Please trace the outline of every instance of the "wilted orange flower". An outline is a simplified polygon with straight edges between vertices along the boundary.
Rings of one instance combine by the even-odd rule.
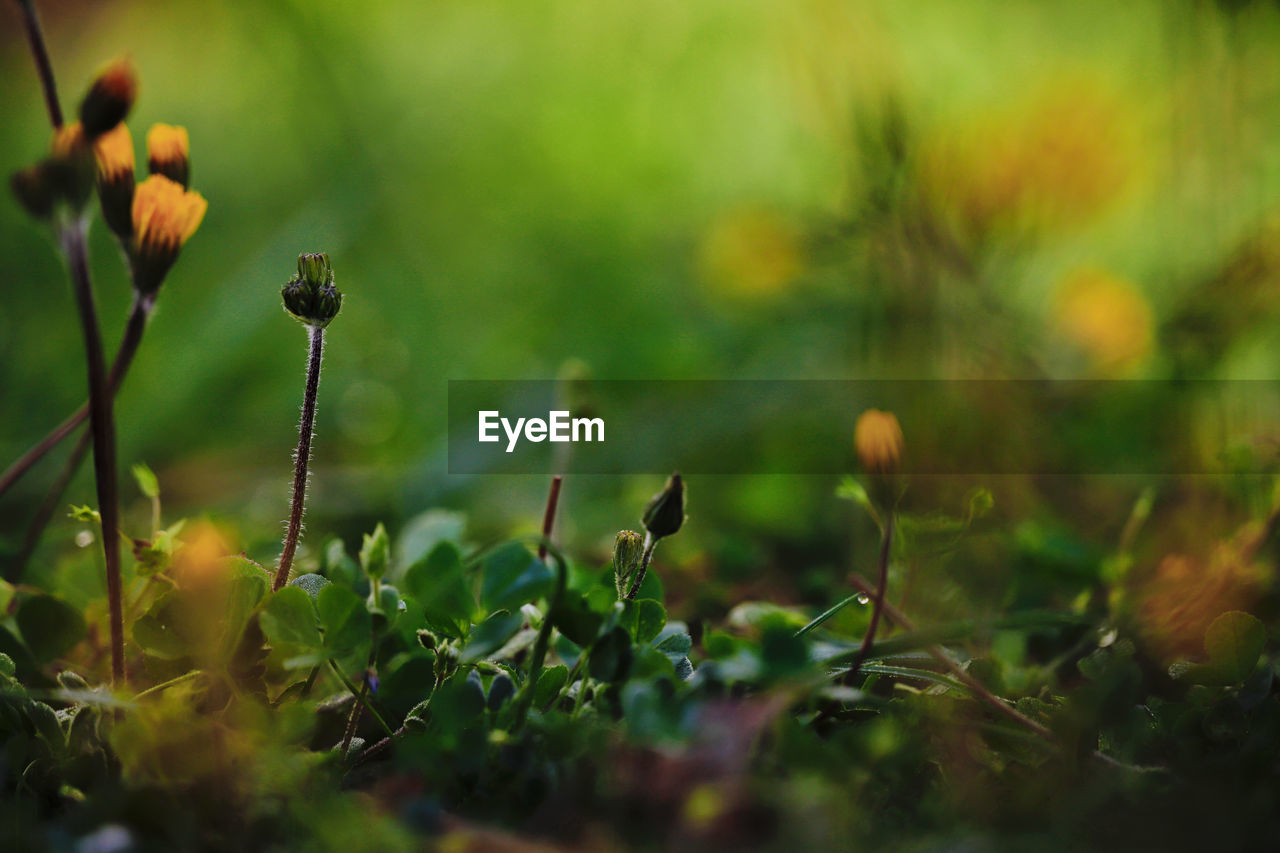
[[[198,228],[207,210],[207,202],[199,193],[184,189],[181,185],[160,174],[149,177],[138,186],[134,195],[132,209],[134,284],[142,293],[149,293],[158,288],[178,255],[180,249]]]
[[[98,75],[81,105],[80,118],[88,138],[94,138],[112,129],[127,116],[136,97],[138,87],[136,72],[129,58],[121,58],[112,62]]]
[[[126,175],[132,175],[134,171],[134,152],[132,138],[127,126],[122,121],[114,128],[98,137],[94,142],[94,151],[98,169],[99,179],[105,181],[115,181]]]
[[[187,131],[184,127],[159,123],[152,126],[147,135],[146,141],[148,154],[149,167],[152,174],[161,174],[185,187],[188,183],[189,165],[189,139]]]
[[[1057,330],[1087,354],[1095,371],[1107,375],[1121,374],[1136,364],[1150,351],[1154,337],[1152,311],[1141,293],[1129,282],[1103,270],[1085,269],[1074,272],[1061,282],[1055,295],[1052,320]]]
[[[888,473],[896,468],[900,460],[904,444],[903,434],[896,416],[891,413],[873,409],[869,409],[860,415],[855,426],[854,444],[860,462],[867,471],[873,473]]]

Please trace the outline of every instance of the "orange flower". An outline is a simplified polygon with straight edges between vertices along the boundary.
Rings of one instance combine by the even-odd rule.
[[[860,415],[855,426],[854,444],[860,462],[867,471],[873,473],[887,473],[896,468],[900,460],[904,442],[903,434],[896,416],[891,413],[871,408]]]
[[[158,289],[168,271],[176,259],[181,248],[197,229],[207,209],[207,201],[198,193],[184,189],[181,185],[158,173],[149,177],[138,186],[133,198],[132,209],[134,284],[142,293],[151,293]]]
[[[188,186],[189,166],[189,140],[187,130],[183,127],[159,123],[152,126],[146,138],[150,173],[164,175],[184,187]]]

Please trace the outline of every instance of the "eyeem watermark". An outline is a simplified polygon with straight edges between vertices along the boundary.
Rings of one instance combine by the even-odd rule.
[[[500,427],[507,439],[506,452],[512,453],[522,437],[527,441],[537,443],[545,441],[556,443],[604,442],[605,423],[602,418],[571,417],[571,413],[566,410],[549,411],[547,418],[517,418],[514,422],[502,416],[499,410],[480,410],[478,414],[478,442],[490,443],[502,441],[498,431]]]

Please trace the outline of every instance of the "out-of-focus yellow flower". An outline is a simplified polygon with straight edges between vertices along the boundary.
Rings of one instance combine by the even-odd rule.
[[[184,189],[181,185],[158,173],[149,177],[138,186],[134,195],[132,207],[134,282],[140,292],[152,293],[158,288],[177,257],[182,246],[198,228],[207,210],[207,202],[199,193]]]
[[[150,173],[163,175],[186,188],[189,181],[189,139],[187,131],[184,127],[159,123],[152,126],[147,135],[146,143],[147,147]]]
[[[709,284],[724,293],[750,298],[773,296],[784,290],[796,280],[803,266],[800,238],[796,228],[778,213],[763,207],[752,205],[733,209],[725,212],[713,223],[702,241],[700,256],[702,271]]]
[[[98,137],[94,142],[94,152],[100,180],[114,181],[126,175],[132,176],[134,172],[134,152],[132,138],[127,126],[122,122],[111,130]]]
[[[183,537],[183,544],[174,557],[173,566],[173,576],[182,586],[190,588],[203,588],[222,580],[225,575],[225,559],[233,553],[227,541],[217,527],[211,523],[205,522],[198,525]]]
[[[1135,286],[1123,279],[1100,269],[1082,269],[1070,274],[1060,283],[1054,296],[1052,318],[1054,329],[1086,353],[1095,372],[1108,376],[1123,374],[1138,364],[1151,350],[1153,338],[1153,318],[1149,304]]]
[[[1080,223],[1099,213],[1129,185],[1136,168],[1132,111],[1095,85],[1073,81],[1046,91],[1027,108],[1013,113],[988,116],[962,126],[943,129],[922,145],[919,180],[926,202],[967,239],[980,240],[1002,232],[1027,233]]]
[[[859,460],[864,469],[870,473],[889,473],[897,468],[903,451],[904,437],[896,416],[891,413],[870,408],[860,415],[855,425],[854,445]]]

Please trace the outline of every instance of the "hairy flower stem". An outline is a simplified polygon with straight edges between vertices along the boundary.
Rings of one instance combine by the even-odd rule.
[[[878,579],[873,601],[871,617],[865,634],[856,656],[844,678],[845,684],[852,684],[873,643],[884,608],[887,588],[888,565],[894,526],[894,516],[892,511],[886,513],[878,562]]]
[[[295,457],[295,473],[293,485],[291,513],[278,568],[274,579],[273,590],[280,590],[288,581],[289,575],[301,530],[308,477],[308,469],[321,367],[324,337],[324,329],[318,326],[309,326],[309,351],[308,370],[302,415],[299,428],[299,441]]]
[[[52,66],[44,40],[42,30],[34,6],[33,0],[16,0],[22,11],[24,27],[36,67],[51,123],[56,130],[63,125],[63,116],[57,92]]]
[[[103,347],[88,264],[86,239],[87,223],[83,220],[61,228],[61,244],[69,266],[85,345],[89,391],[89,419],[93,443],[96,487],[102,531],[101,537],[105,560],[109,615],[113,682],[122,683],[125,674],[124,665],[122,589],[118,534],[119,524],[116,453],[112,395],[108,383]]]
[[[550,539],[554,524],[563,479],[561,475],[555,475],[552,480],[544,512],[542,527],[542,539],[538,548],[538,557],[539,561],[545,561],[547,554],[547,543]]]
[[[376,639],[371,649],[367,667],[362,679],[362,683],[357,700],[353,705],[344,733],[339,752],[342,756],[346,755],[352,739],[359,723],[362,709],[366,703],[376,657],[377,646]],[[375,601],[377,596],[375,591]]]
[[[646,576],[648,568],[658,541],[651,533],[646,532],[641,560],[633,582],[626,595],[625,600],[630,601],[635,600]]]

